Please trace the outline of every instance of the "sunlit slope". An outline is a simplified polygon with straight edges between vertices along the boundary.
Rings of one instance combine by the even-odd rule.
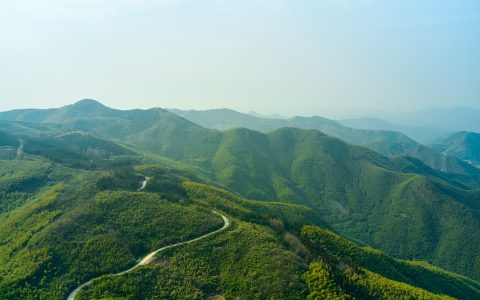
[[[304,226],[299,236],[294,220],[308,220],[308,210],[292,204],[258,203],[220,189],[187,181],[185,187],[192,201],[209,205],[228,213],[233,225],[225,232],[195,243],[160,253],[152,265],[121,276],[103,276],[79,293],[79,299],[104,298],[143,298],[204,299],[209,297],[242,298],[295,299],[338,299],[332,296],[344,296],[339,299],[396,299],[400,298],[447,299],[473,299],[480,296],[480,284],[465,277],[450,273],[422,262],[412,262],[395,259],[371,248],[363,248],[321,227]],[[277,209],[271,210],[275,206],[284,206],[281,210],[289,213],[278,213]]]
[[[330,231],[315,226],[304,226],[301,234],[302,240],[312,253],[313,258],[305,278],[310,289],[309,299],[452,299],[451,297],[462,299],[475,299],[480,297],[480,284],[463,276],[447,272],[424,262],[415,262],[395,259],[369,247],[361,247],[349,241],[344,239]]]
[[[287,128],[264,134],[245,129],[230,130],[211,140],[205,149],[201,145],[183,148],[184,161],[209,167],[219,181],[234,190],[254,199],[273,199],[307,205],[320,212],[325,221],[344,234],[379,248],[393,255],[413,259],[424,259],[450,270],[478,278],[479,266],[478,243],[480,231],[479,214],[479,193],[458,189],[429,173],[426,166],[422,169],[429,177],[416,174],[400,173],[398,160],[393,161],[365,148],[352,146],[314,130]]]
[[[134,173],[118,170],[113,173],[95,172],[81,172],[60,183],[44,187],[8,214],[0,223],[0,296],[10,299],[32,299],[43,297],[50,299],[62,299],[79,284],[101,274],[121,271],[135,264],[138,258],[153,250],[165,245],[198,236],[223,226],[222,219],[212,214],[210,210],[194,205],[180,205],[175,197],[167,198],[155,193],[132,192],[124,189],[130,186],[132,191],[137,189],[141,182]],[[163,190],[171,189],[171,194],[178,193],[167,184]]]

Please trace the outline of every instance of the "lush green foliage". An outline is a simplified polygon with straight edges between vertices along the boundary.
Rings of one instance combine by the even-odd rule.
[[[278,119],[262,118],[226,109],[215,109],[217,110],[195,111],[187,111],[171,110],[175,113],[191,121],[201,125],[207,128],[225,130],[237,128],[247,128],[262,132],[269,132],[280,128],[293,127],[307,129],[316,129],[331,136],[339,138],[349,143],[367,147],[380,153],[387,156],[409,156],[417,158],[432,168],[439,170],[442,169],[444,159],[442,155],[434,150],[421,144],[398,132],[374,130],[356,129],[344,126],[338,122],[317,116],[311,117],[295,117],[287,119]],[[453,156],[448,158],[446,164],[451,173],[455,173],[473,175],[480,175],[479,171]]]
[[[322,224],[320,217],[312,210],[304,206],[287,203],[277,202],[270,202],[249,200],[230,192],[208,185],[187,181],[183,184],[189,197],[193,201],[200,203],[207,206],[216,208],[226,212],[243,220],[253,222],[260,224],[270,224],[272,219],[278,219],[282,221],[284,228],[297,231],[305,224]]]
[[[437,295],[421,289],[413,287],[409,285],[391,280],[366,270],[359,268],[353,268],[348,265],[339,263],[332,265],[321,260],[311,264],[308,272],[304,275],[310,290],[307,300],[320,300],[327,299],[331,300],[362,299],[389,299],[393,300],[402,299],[455,299],[450,297],[442,295]]]
[[[70,167],[91,170],[122,166],[135,163],[137,159],[132,152],[123,148],[115,143],[86,134],[78,133],[69,133],[60,136],[52,137],[31,138],[25,139],[23,150],[25,153],[44,157],[54,162],[60,163]]]
[[[57,185],[39,194],[25,205],[19,208],[0,224],[0,295],[9,299],[32,299],[36,298],[61,299],[79,284],[94,276],[123,270],[134,264],[138,258],[155,249],[172,243],[189,239],[223,226],[223,221],[208,210],[193,206],[182,206],[168,201],[155,194],[139,192],[111,191],[99,192],[95,187],[95,180],[100,176],[92,173],[79,176],[65,186]],[[137,180],[134,176],[132,180],[138,184]]]
[[[0,160],[0,224],[3,217],[16,208],[21,206],[43,186],[49,183],[51,180],[53,169],[49,163],[33,160]]]
[[[156,264],[122,276],[103,277],[80,293],[80,299],[105,298],[145,299],[204,299],[209,296],[220,295],[228,299],[239,297],[243,299],[305,299],[306,288],[301,277],[305,269],[302,261],[286,248],[278,237],[267,227],[251,224],[236,220],[233,226],[229,231],[195,243],[160,254]]]
[[[296,234],[304,224],[314,224],[332,228],[343,235],[404,259],[420,259],[476,279],[480,278],[480,193],[468,189],[479,182],[461,165],[464,175],[443,174],[412,158],[389,159],[362,147],[352,146],[314,130],[284,128],[265,134],[246,129],[237,129],[224,132],[206,129],[161,109],[125,111],[113,110],[92,101],[83,101],[58,110],[30,111],[6,115],[13,120],[30,119],[43,125],[28,123],[0,123],[0,128],[9,128],[9,134],[0,135],[0,144],[7,160],[0,161],[0,294],[13,299],[46,298],[61,298],[79,284],[94,276],[122,270],[152,249],[209,232],[222,225],[221,219],[210,214],[212,208],[228,213],[235,223],[229,231],[196,243],[162,253],[156,264],[123,277],[106,276],[85,290],[82,297],[169,298],[201,298],[218,295],[228,297],[292,299],[306,297],[308,283],[312,292],[317,284],[326,284],[334,297],[431,297],[443,294],[465,299],[478,298],[478,283],[422,263],[400,261],[369,248],[361,248],[326,231],[302,242]],[[393,145],[375,144],[375,139],[385,134],[372,133],[370,147],[387,147],[381,151],[404,154],[403,141]],[[298,120],[309,128],[322,120]],[[146,188],[136,193],[145,177],[150,177]],[[304,280],[312,256],[317,258]],[[416,150],[430,157],[429,150],[420,147]],[[321,240],[321,247],[314,243],[315,238]],[[142,158],[147,165],[138,165]]]
[[[327,287],[332,295],[353,295],[358,298],[387,299],[428,299],[432,298],[427,291],[437,294],[443,294],[462,299],[475,299],[480,297],[480,284],[462,276],[447,272],[422,262],[413,262],[394,259],[377,250],[366,247],[363,248],[339,236],[328,230],[312,226],[305,226],[302,230],[302,239],[306,245],[317,259],[311,266],[306,278],[311,290],[314,295],[321,293],[321,287]]]

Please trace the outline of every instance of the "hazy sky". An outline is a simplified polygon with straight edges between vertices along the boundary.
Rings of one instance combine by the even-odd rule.
[[[204,109],[218,107],[227,107],[244,111],[254,110],[265,113],[302,114],[321,114],[328,111],[353,110],[379,110],[402,111],[435,106],[449,107],[461,105],[480,108],[480,0],[440,0],[147,0],[20,0],[0,0],[0,110],[24,107],[57,107],[84,98],[94,98],[112,107],[127,108],[170,107]]]

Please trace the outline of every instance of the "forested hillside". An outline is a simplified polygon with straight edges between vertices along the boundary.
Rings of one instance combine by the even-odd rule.
[[[432,168],[442,170],[443,165],[446,164],[448,169],[451,173],[474,175],[480,175],[480,171],[459,160],[454,156],[449,156],[445,158],[438,152],[415,141],[402,133],[389,130],[378,130],[356,129],[345,126],[338,122],[321,117],[316,116],[312,117],[296,117],[284,119],[277,119],[263,118],[250,115],[227,109],[218,109],[214,110],[197,111],[193,110],[188,111],[176,110],[171,111],[193,122],[201,125],[207,128],[225,130],[237,128],[247,128],[266,133],[284,127],[291,127],[307,129],[316,129],[331,136],[339,138],[351,144],[364,146],[387,156],[410,156],[419,159]]]
[[[419,159],[432,168],[442,170],[445,164],[450,173],[463,175],[474,176],[480,181],[480,170],[471,166],[454,156],[446,157],[433,149],[425,146],[398,132],[355,129],[344,126],[335,121],[320,117],[296,117],[288,119],[271,119],[257,117],[225,109],[201,111],[185,111],[175,110],[171,113],[162,109],[136,110],[123,111],[109,108],[94,100],[87,99],[58,109],[37,110],[33,109],[0,112],[0,120],[35,123],[47,126],[54,124],[56,129],[60,125],[63,130],[78,130],[95,132],[102,135],[130,140],[138,135],[150,136],[157,130],[165,131],[165,135],[171,135],[175,131],[185,131],[183,137],[188,139],[182,143],[199,142],[192,139],[212,134],[202,129],[196,124],[209,128],[223,130],[243,127],[266,133],[284,127],[293,127],[307,129],[317,129],[331,136],[339,138],[349,143],[364,146],[387,156],[410,156]],[[179,119],[174,113],[184,117]],[[181,142],[180,138],[176,139],[175,143]],[[475,187],[480,187],[479,183],[475,182]],[[144,143],[155,143],[152,141],[144,141]]]
[[[397,260],[371,248],[362,248],[323,228],[312,226],[301,227],[300,223],[308,223],[311,213],[307,209],[295,205],[276,203],[263,203],[246,199],[232,193],[202,184],[185,181],[185,187],[191,199],[227,212],[233,223],[228,231],[197,243],[161,253],[157,261],[147,268],[137,270],[123,276],[105,276],[98,279],[79,295],[79,299],[114,297],[202,299],[209,297],[291,299],[335,299],[331,294],[336,292],[334,284],[344,284],[345,296],[349,295],[364,299],[422,298],[427,299],[468,299],[480,296],[480,284],[464,277],[444,271],[424,263]],[[334,280],[339,280],[340,271],[345,278],[338,283],[330,284]]]
[[[480,264],[480,193],[473,188],[477,183],[475,175],[442,173],[411,157],[388,158],[364,147],[352,145],[314,129],[282,128],[266,133],[243,128],[220,131],[205,128],[161,109],[124,111],[111,109],[93,101],[83,101],[71,106],[39,112],[25,111],[4,113],[11,121],[0,123],[0,188],[0,295],[6,299],[63,299],[80,284],[96,279],[78,293],[78,299],[103,298],[150,298],[199,299],[214,297],[261,299],[321,299],[329,294],[341,299],[362,298],[444,298],[475,299],[479,294]],[[148,253],[165,246],[193,239],[221,228],[225,223],[212,210],[223,213],[232,222],[226,230],[197,242],[159,252],[153,263],[121,276],[111,275],[129,269]],[[363,247],[365,245],[379,249],[386,254]],[[431,264],[399,260],[424,260]],[[24,123],[27,119],[40,123]]]

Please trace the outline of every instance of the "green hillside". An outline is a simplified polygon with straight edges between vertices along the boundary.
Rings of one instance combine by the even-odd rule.
[[[161,253],[155,263],[123,276],[104,276],[82,290],[78,299],[86,299],[103,297],[200,299],[210,296],[287,299],[303,299],[315,291],[311,277],[317,272],[318,254],[312,245],[300,241],[296,234],[304,224],[322,224],[324,220],[313,210],[296,204],[249,200],[220,188],[189,180],[195,175],[155,165],[139,165],[132,170],[127,167],[98,172],[65,169],[60,165],[34,160],[1,161],[7,175],[14,171],[20,174],[4,178],[5,182],[18,182],[16,178],[37,168],[39,174],[51,169],[48,181],[39,181],[38,188],[27,201],[15,208],[5,220],[0,222],[2,237],[0,244],[1,273],[0,294],[9,299],[31,299],[36,298],[61,299],[77,285],[93,277],[124,270],[133,264],[137,258],[158,247],[194,237],[217,228],[221,220],[213,218],[208,208],[226,212],[233,223],[228,231],[193,244]],[[431,299],[432,295],[442,293],[465,299],[465,295],[475,295],[478,284],[459,276],[421,265],[416,270],[424,276],[432,276],[427,285],[417,278],[415,282],[406,282],[402,277],[390,277],[388,273],[361,265],[372,272],[367,279],[376,289],[401,290],[402,295],[421,295]],[[352,244],[340,238],[334,249],[344,259],[358,260]],[[144,192],[134,192],[139,186],[139,172],[152,177]],[[352,277],[351,285],[363,291],[366,285],[364,278]],[[31,186],[25,182],[14,190]],[[335,277],[336,271],[330,269],[329,276]],[[375,266],[379,259],[369,258]]]
[[[94,100],[85,99],[71,105],[56,109],[37,110],[33,109],[0,112],[0,120],[7,121],[37,123],[41,126],[47,126],[55,125],[55,131],[59,127],[64,131],[74,131],[78,130],[93,132],[99,135],[123,139],[130,141],[134,139],[141,142],[143,146],[149,148],[158,147],[160,140],[153,141],[148,138],[152,136],[161,137],[156,132],[162,131],[161,136],[168,139],[161,141],[162,149],[171,155],[175,155],[179,143],[185,146],[194,144],[203,143],[203,147],[208,146],[210,141],[205,139],[206,134],[211,139],[215,137],[214,131],[208,131],[201,127],[223,130],[244,127],[262,132],[266,132],[285,127],[293,127],[307,129],[316,129],[352,144],[364,146],[387,156],[411,156],[419,159],[432,168],[442,170],[445,163],[450,173],[473,176],[480,182],[480,170],[452,156],[445,159],[443,155],[430,148],[423,145],[398,132],[355,129],[344,126],[337,122],[321,117],[296,117],[288,119],[274,119],[262,118],[225,109],[202,111],[187,111],[171,110],[183,118],[162,109],[134,110],[122,111],[107,107]],[[480,183],[475,182],[468,182],[475,187],[479,187]]]
[[[186,240],[214,230],[222,225],[221,218],[214,216],[209,210],[193,205],[182,205],[156,194],[126,191],[127,184],[122,184],[123,189],[115,191],[105,184],[99,184],[104,176],[111,176],[115,179],[122,180],[121,172],[109,174],[87,172],[83,171],[74,175],[60,183],[43,187],[29,199],[10,212],[9,216],[0,221],[0,298],[11,299],[34,299],[38,298],[61,299],[80,283],[98,275],[123,270],[135,263],[137,259],[154,249],[179,241]],[[135,191],[140,184],[139,179],[132,175],[130,179],[134,185]]]
[[[104,298],[134,298],[204,299],[211,297],[231,299],[237,297],[249,299],[351,299],[420,299],[474,299],[480,296],[480,284],[465,277],[450,273],[422,262],[412,262],[395,259],[371,248],[362,248],[325,229],[313,226],[304,226],[301,232],[301,241],[296,235],[296,231],[282,225],[291,218],[278,216],[265,225],[261,219],[252,220],[249,207],[258,202],[245,199],[225,191],[195,183],[188,183],[187,188],[191,197],[200,197],[201,202],[229,210],[233,223],[229,231],[191,245],[160,253],[154,264],[122,276],[103,276],[80,293],[79,299]],[[299,206],[292,206],[290,211],[299,210]]]
[[[479,278],[479,259],[476,242],[480,237],[479,208],[479,193],[461,190],[435,176],[436,172],[423,165],[422,169],[428,177],[402,172],[404,167],[398,160],[392,161],[364,148],[352,146],[314,130],[287,128],[264,134],[245,129],[232,130],[221,133],[211,132],[204,141],[208,141],[208,147],[188,145],[172,154],[152,145],[149,149],[188,163],[192,163],[212,170],[217,180],[231,189],[249,197],[260,200],[273,199],[306,205],[316,210],[328,224],[344,234],[381,249],[390,254],[409,259],[423,259],[453,271]],[[156,141],[155,135],[138,136],[135,145],[142,145],[142,140]],[[183,131],[175,139],[188,140],[189,131]],[[390,239],[393,231],[396,239]]]
[[[316,129],[331,136],[339,138],[351,144],[364,146],[387,156],[410,156],[419,159],[432,168],[442,170],[444,159],[440,153],[415,141],[403,134],[395,131],[381,130],[356,129],[345,126],[338,122],[317,116],[311,117],[295,117],[287,119],[274,119],[257,117],[227,109],[216,109],[214,110],[197,111],[193,110],[188,111],[172,110],[171,111],[193,122],[201,125],[207,128],[225,130],[243,127],[266,133],[284,127],[293,127],[307,129]],[[480,171],[459,160],[454,156],[448,158],[446,162],[449,172],[453,173],[473,175],[480,175]]]
[[[344,239],[330,231],[314,226],[305,226],[302,230],[301,238],[314,257],[305,276],[310,292],[308,299],[450,299],[454,297],[460,299],[475,299],[480,297],[480,284],[465,277],[450,273],[423,262],[416,262],[400,260],[390,257],[379,251],[368,247],[361,247]]]

